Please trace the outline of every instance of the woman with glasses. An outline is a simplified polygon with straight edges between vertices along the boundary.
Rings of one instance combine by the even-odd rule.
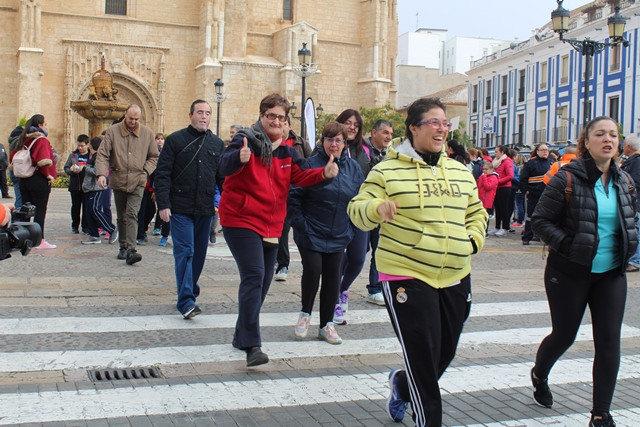
[[[369,238],[369,231],[356,230],[356,234],[347,247],[342,262],[342,278],[339,289],[338,302],[335,307],[334,320],[335,324],[347,324],[346,317],[344,313],[348,311],[349,288],[358,276],[362,270],[365,262]],[[336,118],[336,122],[346,125],[347,129],[347,143],[345,150],[348,157],[355,160],[361,168],[364,177],[366,177],[370,169],[370,155],[368,149],[362,136],[363,120],[359,112],[353,109],[346,109]]]
[[[368,230],[381,226],[376,260],[386,305],[395,332],[403,350],[405,369],[394,369],[389,376],[391,394],[387,402],[387,411],[392,421],[401,422],[410,401],[416,426],[442,426],[442,403],[438,381],[453,358],[462,329],[471,309],[471,255],[478,252],[484,244],[487,214],[479,198],[474,177],[463,164],[446,156],[446,138],[451,125],[446,119],[444,104],[436,97],[416,100],[409,108],[405,122],[407,139],[388,150],[386,160],[375,166],[348,207],[348,214],[358,228]]]
[[[303,338],[307,337],[313,304],[320,285],[320,277],[322,277],[322,284],[320,292],[320,321],[318,338],[326,341],[331,344],[340,344],[342,340],[336,331],[333,321],[334,307],[341,274],[340,266],[344,250],[355,234],[356,230],[346,213],[347,204],[357,192],[364,179],[361,169],[355,160],[348,157],[345,149],[347,134],[347,127],[333,120],[324,127],[322,134],[322,142],[318,147],[317,153],[308,160],[311,167],[324,167],[333,155],[340,170],[339,175],[326,185],[310,187],[295,187],[290,191],[288,203],[288,217],[294,231],[294,238],[302,258],[303,272],[301,282],[301,294],[302,308],[295,329],[296,337]]]
[[[267,294],[273,276],[278,245],[278,239],[282,233],[290,185],[309,186],[338,176],[338,166],[331,157],[324,167],[310,168],[306,159],[299,156],[295,149],[283,143],[283,126],[291,104],[279,94],[270,94],[260,102],[260,118],[252,127],[239,130],[220,158],[219,174],[226,176],[219,206],[220,221],[225,239],[235,259],[240,275],[238,318],[232,343],[233,347],[247,351],[247,366],[255,366],[268,363],[268,356],[261,351],[261,338],[259,324],[259,315],[262,304]]]

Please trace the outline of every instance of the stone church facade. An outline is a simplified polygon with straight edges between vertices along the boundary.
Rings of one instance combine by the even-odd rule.
[[[40,113],[47,118],[52,142],[59,153],[67,153],[75,147],[75,136],[89,132],[89,122],[71,109],[70,102],[88,99],[91,77],[100,67],[102,54],[106,59],[106,70],[112,74],[118,102],[139,104],[142,108],[143,122],[155,131],[169,133],[188,124],[188,107],[195,98],[204,98],[213,105],[212,130],[216,126],[215,81],[222,78],[227,99],[221,104],[220,133],[225,139],[230,124],[249,125],[257,119],[260,99],[268,93],[277,92],[300,105],[302,80],[292,70],[298,63],[297,52],[305,42],[319,71],[306,79],[306,93],[328,113],[338,113],[346,108],[372,107],[392,103],[395,93],[393,78],[397,48],[397,0],[206,0],[194,1],[172,0],[0,0],[0,33],[5,42],[0,45],[0,71],[4,83],[1,87],[0,124],[7,136],[20,117]],[[299,131],[298,121],[292,125]]]

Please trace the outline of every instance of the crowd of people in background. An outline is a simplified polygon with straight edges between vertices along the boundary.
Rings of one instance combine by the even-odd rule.
[[[561,154],[542,142],[527,155],[504,145],[495,147],[493,158],[486,148],[466,148],[456,139],[447,139],[452,124],[446,118],[446,106],[436,98],[419,99],[409,107],[404,138],[393,139],[394,129],[390,121],[380,119],[367,130],[358,110],[346,109],[324,127],[314,149],[291,129],[288,100],[273,93],[260,101],[257,121],[249,127],[231,125],[227,142],[210,132],[211,105],[200,98],[191,103],[188,126],[166,137],[141,124],[141,107],[130,104],[122,118],[93,139],[82,133],[62,168],[69,177],[71,233],[88,235],[81,244],[120,243],[117,257],[132,266],[143,259],[136,246],[147,244],[150,224],[162,247],[172,242],[177,290],[176,310],[187,320],[201,313],[199,278],[204,266],[208,245],[215,244],[219,226],[239,270],[238,314],[231,345],[245,352],[248,368],[270,362],[262,350],[259,315],[272,281],[287,281],[290,265],[289,242],[290,229],[302,259],[300,311],[292,333],[300,341],[308,337],[315,298],[320,292],[318,338],[333,345],[343,343],[336,326],[348,323],[349,291],[371,252],[366,301],[386,308],[403,351],[405,367],[390,371],[387,411],[392,420],[401,422],[410,403],[416,425],[441,425],[442,405],[438,381],[453,358],[471,303],[471,256],[481,250],[487,237],[501,237],[520,229],[523,246],[541,240],[551,248],[544,280],[551,311],[553,331],[541,342],[531,373],[534,401],[545,408],[554,405],[547,377],[556,361],[571,346],[587,305],[593,318],[595,346],[593,406],[590,427],[616,426],[609,413],[620,357],[620,331],[626,291],[626,273],[640,271],[639,223],[640,141],[635,135],[626,137],[620,157],[617,123],[605,116],[587,123],[576,145],[567,145]],[[9,154],[0,144],[0,192],[9,199],[6,172],[14,185],[15,207],[31,202],[43,237],[38,249],[56,249],[44,238],[47,206],[57,161],[44,115],[36,114],[9,135]],[[0,205],[0,223],[7,224],[13,204]],[[27,151],[33,164],[18,168],[19,162]],[[111,212],[112,196],[118,217],[114,225]]]

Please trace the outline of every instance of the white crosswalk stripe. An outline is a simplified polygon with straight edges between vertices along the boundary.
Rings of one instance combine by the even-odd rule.
[[[118,417],[165,415],[196,412],[225,411],[316,405],[364,400],[385,400],[388,394],[386,371],[368,374],[358,373],[339,375],[308,376],[273,379],[193,382],[188,384],[159,384],[97,388],[82,387],[78,390],[0,393],[0,425],[106,419]],[[99,368],[115,368],[243,361],[247,355],[226,343],[222,344],[82,350],[70,348],[58,351],[8,351],[0,353],[0,373],[39,372]],[[136,332],[142,334],[148,332],[233,328],[236,316],[232,314],[208,314],[186,322],[175,315],[120,317],[59,317],[19,319],[0,319],[0,336],[24,335],[47,334]],[[440,382],[443,396],[530,387],[529,371],[533,362],[450,366]],[[332,346],[312,338],[302,341],[265,342],[262,347],[272,360],[283,360],[345,356],[399,354],[400,348],[394,336],[377,338],[345,339],[342,345]],[[491,344],[500,346],[538,344],[550,329],[528,327],[464,332],[459,343],[459,349],[481,348]],[[549,313],[546,301],[474,304],[471,317],[522,316]],[[556,386],[590,382],[592,358],[566,358],[559,361],[554,368],[553,382]],[[562,426],[585,425],[589,415],[585,411],[555,416],[508,419],[495,423],[491,420],[477,425],[502,426]],[[348,313],[351,324],[372,325],[389,322],[386,310],[380,308],[367,310],[353,310]],[[623,355],[618,380],[640,380],[640,355]],[[292,329],[297,313],[262,313],[261,326]],[[612,412],[619,426],[640,425],[640,408],[630,407]],[[623,324],[623,339],[640,338],[640,328]],[[591,341],[591,325],[585,324],[579,329],[577,342]],[[283,325],[282,319],[292,319],[291,324]],[[317,325],[317,314],[311,323]]]

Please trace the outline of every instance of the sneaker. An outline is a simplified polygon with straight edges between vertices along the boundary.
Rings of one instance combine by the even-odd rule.
[[[146,240],[144,239],[137,239],[136,241],[137,245],[142,246],[144,246],[146,244]]]
[[[49,243],[43,239],[42,240],[39,246],[36,247],[36,249],[54,249],[58,246]]]
[[[197,305],[193,305],[183,314],[183,318],[186,319],[190,319],[194,317],[202,312],[201,308]]]
[[[593,412],[590,420],[589,427],[616,427],[616,424],[610,414],[610,413],[606,412],[602,416],[595,419],[593,414]]]
[[[487,235],[494,235],[500,230],[496,229],[493,229],[489,231],[488,230]]]
[[[514,233],[517,231],[513,228],[510,228],[508,231],[508,233]]]
[[[288,273],[288,268],[286,267],[282,267],[277,270],[275,275],[274,278],[277,281],[286,281],[286,280]]]
[[[397,383],[397,375],[403,370],[399,369],[394,369],[389,374],[389,380],[390,394],[387,400],[387,413],[394,422],[401,422],[403,419],[408,407],[408,402],[405,402],[400,396]]]
[[[119,232],[117,226],[114,231],[109,235],[108,242],[109,244],[113,244],[114,243],[118,240],[119,236]]]
[[[247,361],[246,366],[251,367],[260,365],[268,363],[269,361],[268,355],[266,353],[262,352],[260,347],[251,347],[247,352]]]
[[[166,246],[168,239],[168,237],[162,236],[160,240],[158,244],[158,245],[163,247]]]
[[[72,228],[72,234],[79,234],[79,229],[77,228]]]
[[[534,377],[533,367],[531,370],[531,379],[533,386],[533,395],[535,403],[542,407],[551,408],[553,404],[553,398],[552,394],[548,385],[548,379],[541,380]]]
[[[385,302],[383,296],[381,292],[377,292],[379,293],[369,294],[367,295],[366,300],[368,302],[379,305],[384,306]]]
[[[217,242],[217,239],[215,231],[212,231],[210,232],[209,243],[213,245],[214,244]]]
[[[117,259],[121,260],[125,260],[127,255],[127,249],[123,247],[120,247],[119,252],[117,256]]]
[[[154,236],[157,236],[161,235],[161,229],[159,228],[154,228],[153,233]]]
[[[522,227],[522,223],[516,222],[514,222],[510,225],[513,227]]]
[[[101,244],[101,238],[99,237],[90,236],[87,240],[83,240],[81,243],[86,245],[93,244]]]
[[[334,312],[333,323],[337,325],[346,325],[347,323],[342,309],[339,304],[336,304]]]
[[[295,327],[295,336],[299,338],[304,338],[307,336],[310,323],[310,314],[303,312],[301,312],[297,323]]]
[[[343,313],[348,311],[348,304],[349,292],[347,289],[346,291],[340,292],[339,295],[339,304],[342,309]]]
[[[506,230],[502,229],[498,230],[497,230],[494,235],[498,237],[504,236],[507,232]]]
[[[328,322],[325,327],[319,329],[318,338],[327,342],[331,344],[337,345],[342,343],[342,339],[339,336],[335,328],[334,322]]]
[[[131,249],[127,251],[126,260],[127,265],[132,265],[140,261],[141,261],[142,257],[135,249]]]

